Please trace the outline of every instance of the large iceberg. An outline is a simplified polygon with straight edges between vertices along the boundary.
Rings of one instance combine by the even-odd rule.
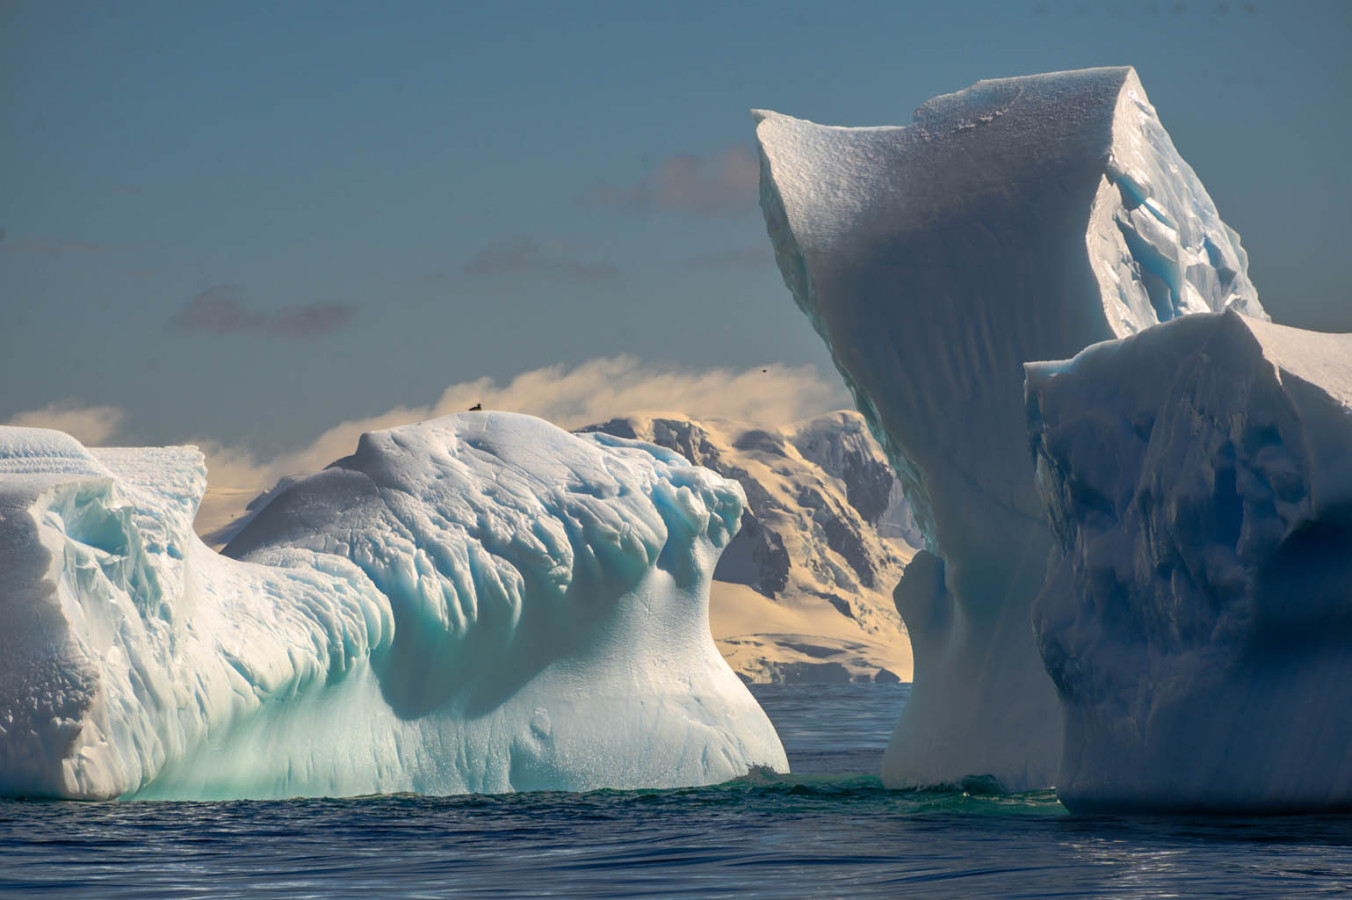
[[[229,545],[230,559],[207,548],[191,529],[205,486],[203,459],[194,448],[88,449],[60,432],[0,427],[0,717],[0,796],[213,798],[691,785],[726,780],[759,765],[787,769],[783,748],[765,714],[717,653],[707,622],[708,583],[719,553],[736,532],[745,500],[738,485],[653,446],[603,435],[575,436],[527,416],[476,412],[364,435],[355,454],[279,492]]]
[[[1023,362],[1069,357],[1086,346],[1191,313],[1232,309],[1263,318],[1237,236],[1221,221],[1203,186],[1171,143],[1132,68],[1106,68],[990,81],[924,103],[907,127],[833,128],[765,111],[755,112],[762,159],[761,204],[784,281],[823,339],[898,473],[929,545],[910,564],[895,594],[914,647],[914,690],[883,761],[883,778],[893,786],[960,782],[967,775],[992,775],[1009,790],[1052,784],[1061,747],[1061,716],[1052,684],[1042,666],[1030,627],[1030,604],[1042,586],[1053,541],[1034,484],[1024,419]]]
[[[1057,791],[1071,810],[1116,809],[1270,811],[1352,807],[1352,410],[1352,335],[1315,334],[1226,313],[1193,317],[1087,349],[1070,361],[1028,366],[1028,416],[1037,462],[1037,480],[1062,552],[1033,611],[1042,653],[1065,707],[1065,751]]]

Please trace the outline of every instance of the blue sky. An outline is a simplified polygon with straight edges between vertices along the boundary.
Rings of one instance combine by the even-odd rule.
[[[448,385],[625,353],[656,369],[814,365],[833,380],[825,352],[778,279],[755,202],[749,107],[763,107],[838,125],[903,123],[923,100],[985,78],[1095,65],[1135,64],[1167,128],[1245,244],[1262,301],[1278,322],[1352,332],[1352,296],[1341,272],[1352,213],[1346,154],[1352,143],[1352,3],[1241,2],[767,3],[290,3],[0,2],[0,304],[0,420],[57,402],[123,410],[117,437],[151,444],[206,437],[268,455],[306,445],[333,423],[434,401]]]

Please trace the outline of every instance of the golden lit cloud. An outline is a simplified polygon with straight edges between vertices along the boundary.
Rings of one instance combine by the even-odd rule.
[[[240,514],[249,500],[285,476],[311,473],[354,451],[360,434],[465,411],[479,403],[486,410],[514,411],[538,416],[570,429],[633,413],[669,412],[700,418],[726,418],[780,426],[851,404],[841,383],[824,379],[813,366],[765,365],[742,370],[724,369],[693,370],[650,365],[628,356],[597,358],[573,367],[553,366],[522,373],[502,385],[486,378],[449,385],[435,403],[421,406],[397,406],[379,415],[346,421],[327,429],[305,448],[262,460],[249,450],[207,438],[184,441],[198,445],[207,457],[209,488],[197,521],[199,532],[210,533]],[[126,417],[115,407],[63,404],[19,414],[5,424],[39,425],[69,432],[87,444],[98,445],[117,435]]]
[[[126,414],[122,409],[112,406],[85,406],[73,401],[62,401],[34,410],[19,413],[1,424],[13,426],[50,428],[68,433],[84,444],[90,446],[108,445],[121,430],[126,419]]]

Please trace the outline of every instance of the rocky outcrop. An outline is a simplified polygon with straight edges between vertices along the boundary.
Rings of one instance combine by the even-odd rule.
[[[646,441],[675,451],[693,462],[739,482],[748,499],[740,530],[715,568],[711,618],[721,651],[744,679],[756,682],[843,680],[910,680],[909,642],[890,596],[920,535],[887,461],[857,412],[841,410],[783,430],[729,421],[699,421],[675,415],[632,415],[580,429]]]

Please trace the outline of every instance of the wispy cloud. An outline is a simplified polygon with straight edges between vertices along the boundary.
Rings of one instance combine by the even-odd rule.
[[[39,409],[22,412],[0,424],[12,426],[50,428],[68,433],[84,444],[91,446],[105,446],[120,433],[126,420],[125,411],[118,407],[105,405],[84,405],[73,399],[50,404]]]
[[[355,305],[336,301],[321,301],[315,303],[284,308],[276,313],[266,329],[275,334],[288,337],[312,337],[340,330],[350,322],[355,312]]]
[[[461,275],[475,279],[488,279],[508,277],[525,277],[559,279],[583,282],[600,282],[617,280],[621,275],[621,269],[611,264],[584,258],[563,241],[543,242],[528,236],[517,236],[500,240],[485,247],[469,259],[461,268]]]
[[[53,256],[72,254],[88,254],[105,252],[110,249],[110,245],[88,243],[57,238],[47,238],[43,239],[25,239],[6,242],[5,246],[10,252],[25,254]]]
[[[285,307],[270,313],[253,310],[244,303],[241,289],[234,285],[225,284],[212,287],[194,296],[171,319],[169,325],[172,330],[221,334],[268,334],[293,338],[313,337],[337,331],[349,323],[355,311],[354,304],[331,301]]]
[[[487,410],[506,410],[536,415],[568,429],[640,412],[671,412],[699,418],[726,418],[780,426],[849,405],[849,397],[839,381],[827,381],[811,366],[761,365],[742,370],[720,368],[701,370],[646,364],[630,356],[598,358],[574,367],[552,366],[523,373],[502,384],[486,378],[449,385],[434,404],[394,407],[379,415],[342,422],[320,434],[309,446],[265,460],[246,448],[211,439],[190,439],[207,455],[209,490],[197,523],[203,534],[215,530],[242,513],[247,502],[285,476],[315,472],[353,451],[360,434],[465,411],[479,403]],[[58,428],[93,446],[122,435],[126,415],[119,408],[63,403],[19,414],[6,423]]]
[[[635,184],[624,186],[607,183],[596,184],[582,199],[589,205],[630,210],[639,212],[668,211],[704,216],[744,214],[756,210],[759,190],[759,159],[754,149],[746,145],[738,144],[712,156],[678,155],[662,160]]]
[[[768,247],[757,246],[740,249],[700,254],[687,258],[683,263],[683,268],[710,270],[751,269],[770,268],[774,266],[774,256]]]
[[[265,459],[240,446],[209,438],[187,439],[207,455],[208,490],[195,524],[202,535],[217,530],[241,515],[249,501],[287,475],[313,473],[352,452],[363,433],[466,411],[474,405],[538,416],[565,428],[576,428],[639,412],[670,412],[698,419],[731,419],[781,426],[849,405],[849,395],[838,381],[826,381],[813,366],[764,365],[742,370],[726,369],[695,370],[646,364],[632,357],[604,357],[570,368],[555,366],[523,373],[502,384],[485,377],[450,385],[433,404],[392,407],[382,414],[335,424],[304,448]],[[111,441],[128,442],[126,411],[109,405],[85,405],[68,400],[15,415],[3,425],[57,428],[89,446],[107,446]]]
[[[203,446],[219,471],[211,480],[225,487],[268,487],[282,476],[316,471],[353,450],[361,433],[462,412],[479,403],[484,409],[521,412],[545,418],[564,428],[574,428],[637,412],[674,412],[700,418],[725,418],[784,425],[830,410],[849,406],[849,398],[842,385],[824,380],[813,366],[793,367],[769,364],[739,371],[722,368],[695,370],[645,364],[630,356],[598,358],[574,367],[553,366],[522,373],[503,385],[486,378],[447,386],[435,403],[421,406],[398,406],[376,416],[347,421],[328,429],[306,448],[262,463],[244,450],[207,442]]]

